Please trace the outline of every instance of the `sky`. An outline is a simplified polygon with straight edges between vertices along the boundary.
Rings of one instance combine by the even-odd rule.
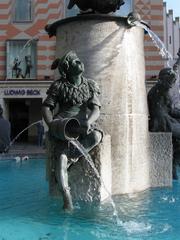
[[[173,9],[173,16],[176,17],[180,17],[180,0],[165,0],[163,1],[167,3],[167,12],[169,9]]]

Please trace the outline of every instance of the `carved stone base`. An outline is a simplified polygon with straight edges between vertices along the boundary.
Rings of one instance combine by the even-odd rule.
[[[166,133],[161,132],[157,133],[150,133],[150,145],[151,161],[149,162],[150,176],[150,186],[153,187],[168,187],[172,186],[172,161],[173,157],[172,138],[172,134],[170,133]]]

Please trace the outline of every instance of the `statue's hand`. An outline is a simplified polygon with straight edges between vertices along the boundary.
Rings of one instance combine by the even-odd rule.
[[[82,125],[83,130],[84,128],[84,133],[87,134],[89,134],[91,131],[91,125],[87,120],[83,122]]]

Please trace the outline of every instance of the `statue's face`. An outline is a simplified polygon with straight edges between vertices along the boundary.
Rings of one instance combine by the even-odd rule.
[[[76,75],[78,75],[84,72],[84,65],[78,57],[74,55],[69,61],[69,68],[68,70],[69,74]]]
[[[168,89],[172,88],[173,84],[174,85],[176,81],[176,76],[175,72],[171,69],[167,69],[162,75],[160,78],[162,85],[163,83],[164,88]]]

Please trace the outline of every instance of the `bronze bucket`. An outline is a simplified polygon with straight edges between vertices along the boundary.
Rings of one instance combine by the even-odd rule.
[[[53,121],[50,125],[49,130],[51,135],[57,139],[65,141],[65,140],[69,141],[74,139],[78,139],[78,138],[80,134],[78,131],[78,130],[80,127],[80,122],[75,118],[60,118],[53,120]]]

